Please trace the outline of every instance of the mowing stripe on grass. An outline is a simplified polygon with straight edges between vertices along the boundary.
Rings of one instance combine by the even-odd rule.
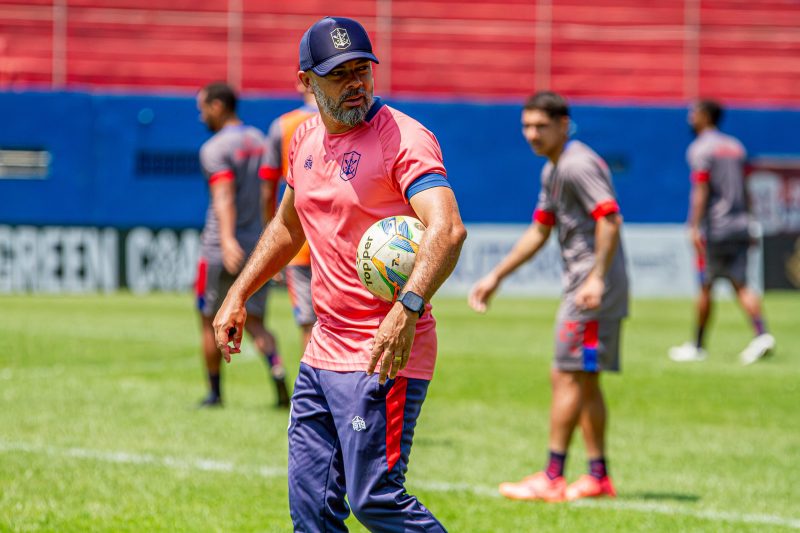
[[[167,456],[159,456],[124,452],[102,451],[79,448],[64,448],[15,442],[6,442],[0,441],[0,452],[19,452],[39,454],[60,457],[83,459],[122,464],[150,465],[180,470],[193,470],[241,474],[249,476],[259,476],[267,478],[273,478],[287,475],[285,467],[243,466],[229,462],[207,459],[183,459]]]
[[[49,455],[50,456],[91,460],[119,464],[149,465],[174,469],[230,473],[268,478],[286,477],[286,467],[252,466],[240,465],[230,462],[199,458],[189,459],[123,452],[103,451],[80,448],[62,448],[18,442],[10,442],[0,441],[0,452],[18,452]],[[644,503],[616,499],[612,500],[583,500],[569,504],[579,507],[584,507],[674,515],[678,514],[695,518],[734,523],[742,523],[772,525],[800,529],[800,519],[788,518],[776,515],[754,514],[744,514],[722,511],[693,509],[672,505],[653,503]],[[472,485],[464,483],[432,482],[419,481],[412,484],[420,489],[437,492],[464,492],[486,497],[499,498],[496,488],[483,485]]]

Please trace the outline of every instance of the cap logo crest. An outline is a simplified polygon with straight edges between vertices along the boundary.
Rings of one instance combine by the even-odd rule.
[[[349,36],[346,30],[342,28],[336,28],[330,33],[334,47],[337,49],[346,49],[351,46],[351,42]]]

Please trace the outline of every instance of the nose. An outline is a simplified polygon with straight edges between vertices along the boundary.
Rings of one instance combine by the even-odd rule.
[[[364,85],[364,80],[357,70],[353,69],[350,73],[350,75],[347,83],[347,87],[355,89],[359,88]]]

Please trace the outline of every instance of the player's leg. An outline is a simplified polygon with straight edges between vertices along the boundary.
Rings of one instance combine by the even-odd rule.
[[[564,467],[570,442],[581,413],[583,381],[585,377],[583,372],[564,371],[554,367],[551,371],[551,382],[552,396],[550,414],[549,443],[550,457],[545,473],[552,479],[563,476]]]
[[[709,284],[701,286],[697,301],[696,318],[696,329],[695,346],[700,353],[700,357],[704,357],[704,353],[705,332],[711,316],[712,308],[712,286]]]
[[[740,354],[740,359],[743,364],[750,364],[756,362],[774,349],[775,345],[775,338],[768,332],[763,316],[760,298],[756,292],[747,286],[746,276],[747,272],[747,263],[748,243],[741,243],[731,251],[731,256],[726,273],[732,284],[736,293],[738,302],[747,315],[752,325],[754,332],[754,337],[748,345]]]
[[[587,322],[584,329],[584,357],[593,350],[594,354],[589,354],[590,359],[596,358],[598,364],[594,372],[583,372],[582,389],[582,401],[580,422],[589,464],[588,473],[566,488],[566,499],[573,500],[586,497],[609,496],[616,496],[616,492],[609,476],[606,459],[605,439],[608,415],[600,380],[600,371],[619,371],[619,349],[621,326],[621,321],[616,319]]]
[[[313,326],[316,321],[316,317],[313,306],[311,287],[311,267],[304,265],[288,265],[285,270],[287,290],[289,295],[295,320],[299,327],[301,332],[301,346],[304,351],[310,339]]]
[[[405,479],[416,424],[428,387],[429,381],[399,377],[379,386],[377,374],[370,376],[363,372],[321,372],[320,379],[333,414],[342,448],[348,499],[351,509],[360,522],[371,531],[445,531],[444,527],[416,497],[407,493]]]
[[[679,346],[670,348],[669,356],[673,361],[682,362],[702,361],[708,356],[704,347],[706,330],[711,317],[713,304],[712,297],[713,280],[718,277],[722,258],[710,244],[706,249],[706,255],[698,263],[698,275],[700,283],[699,293],[695,303],[695,337],[694,342],[687,342]]]
[[[587,374],[583,383],[582,398],[583,399],[580,416],[580,426],[584,439],[587,456],[590,460],[595,459],[605,459],[605,434],[607,418],[607,411],[599,380],[599,374]]]
[[[607,425],[607,411],[601,387],[599,381],[599,374],[587,374],[583,386],[583,403],[580,419],[580,424],[586,448],[589,468],[588,473],[582,476],[567,487],[565,495],[567,500],[576,500],[581,498],[607,496],[615,497],[616,493],[608,472],[605,447],[605,436]]]
[[[212,318],[201,315],[201,324],[202,348],[203,352],[209,391],[207,395],[200,403],[199,407],[207,407],[222,406],[222,401],[220,375],[220,371],[222,356],[216,344],[212,323]]]
[[[580,321],[559,319],[555,326],[555,356],[554,365],[550,372],[552,397],[550,411],[549,446],[548,459],[544,469],[517,482],[504,482],[498,488],[502,495],[511,499],[526,500],[563,501],[565,497],[566,483],[564,473],[568,450],[572,435],[579,421],[582,403],[582,393],[585,370],[583,352],[584,324]],[[586,361],[593,369],[596,365],[596,359]]]
[[[277,344],[274,336],[264,325],[264,320],[268,287],[264,285],[246,301],[247,318],[245,324],[245,328],[252,338],[257,349],[262,355],[267,366],[276,389],[277,400],[275,404],[279,407],[289,407],[289,397],[286,382],[286,371],[277,349]]]
[[[319,382],[319,371],[301,363],[293,394],[288,432],[289,442],[289,460],[288,475],[290,512],[295,532],[316,532],[321,531],[346,532],[345,520],[350,513],[345,498],[345,481],[341,447],[329,406]]]
[[[505,497],[518,500],[539,500],[552,502],[563,501],[565,497],[566,482],[564,475],[567,453],[572,434],[578,422],[581,410],[582,395],[581,372],[563,371],[557,368],[552,368],[551,375],[552,398],[550,412],[549,453],[545,468],[541,471],[528,476],[517,482],[505,482],[500,484],[499,491]]]
[[[276,403],[277,407],[289,407],[289,395],[286,380],[286,371],[282,361],[277,352],[275,339],[272,333],[264,327],[262,316],[248,314],[245,324],[245,328],[252,338],[257,349],[263,356],[266,363],[269,369],[271,378],[274,384],[276,391]]]
[[[201,342],[204,362],[209,390],[205,398],[200,402],[199,407],[213,407],[222,405],[221,382],[220,372],[222,356],[216,345],[214,333],[212,325],[213,317],[220,303],[219,298],[220,276],[223,270],[221,265],[208,264],[205,260],[201,259],[198,265],[197,277],[195,285],[197,305],[201,320]]]
[[[766,323],[764,319],[759,295],[753,290],[746,286],[734,284],[734,288],[736,292],[738,301],[740,305],[747,315],[752,325],[755,336],[763,335],[768,333]]]

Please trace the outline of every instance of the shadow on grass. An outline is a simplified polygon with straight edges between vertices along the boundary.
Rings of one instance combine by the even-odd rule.
[[[672,501],[686,503],[691,503],[698,502],[701,498],[700,496],[693,494],[686,494],[667,492],[640,492],[636,493],[627,493],[618,496],[622,499],[631,500],[656,501]]]

